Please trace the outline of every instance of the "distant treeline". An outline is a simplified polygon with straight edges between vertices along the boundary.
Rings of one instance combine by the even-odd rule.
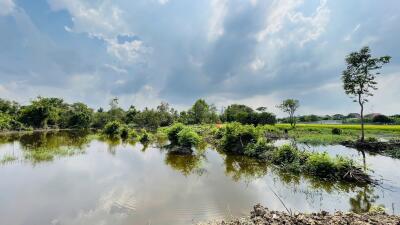
[[[118,98],[111,100],[108,109],[99,108],[95,110],[80,102],[71,104],[67,103],[62,98],[52,98],[38,97],[26,105],[21,105],[14,101],[0,99],[0,130],[4,131],[11,130],[53,129],[86,129],[90,128],[101,129],[109,122],[116,121],[129,125],[131,127],[154,129],[163,126],[168,126],[176,122],[180,122],[184,124],[200,124],[213,123],[232,122],[236,121],[245,124],[276,124],[276,116],[272,113],[266,111],[266,107],[260,107],[255,110],[245,105],[233,104],[229,106],[221,112],[218,112],[215,106],[202,99],[197,100],[189,110],[179,112],[173,108],[167,103],[163,102],[154,109],[147,108],[140,110],[134,106],[130,106],[126,111],[118,105]]]
[[[297,116],[296,119],[298,122],[305,123],[309,123],[323,121],[332,121],[330,120],[341,121],[342,123],[355,124],[359,124],[361,121],[360,114],[356,113],[351,113],[347,115],[338,114],[321,116],[310,114],[312,115],[307,115]],[[381,114],[380,114],[374,113],[376,114],[371,114],[365,115],[364,119],[365,123],[380,124],[400,124],[400,115],[396,115],[388,116]],[[289,122],[289,118],[283,118],[278,120],[278,121],[283,123],[287,123]]]

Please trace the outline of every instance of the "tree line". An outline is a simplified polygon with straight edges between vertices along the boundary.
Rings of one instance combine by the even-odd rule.
[[[245,105],[235,104],[230,105],[226,109],[219,113],[214,105],[208,103],[202,99],[197,100],[188,110],[179,112],[173,108],[166,102],[162,102],[155,108],[146,108],[139,110],[135,106],[131,106],[126,110],[119,106],[118,97],[110,101],[108,109],[101,108],[94,110],[85,104],[80,102],[69,104],[60,98],[50,97],[38,97],[26,105],[21,105],[14,101],[0,99],[0,130],[57,129],[86,129],[90,128],[103,129],[107,123],[115,121],[129,125],[131,127],[151,129],[156,129],[159,127],[168,126],[176,122],[187,124],[202,124],[232,122],[236,121],[245,124],[276,124],[276,117],[272,112],[267,112],[266,107],[260,107],[254,110],[250,107]]]

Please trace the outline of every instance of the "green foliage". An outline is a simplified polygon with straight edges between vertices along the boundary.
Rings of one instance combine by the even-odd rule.
[[[274,150],[270,155],[270,160],[275,164],[284,165],[292,163],[297,162],[300,160],[300,152],[295,148],[289,145],[284,145]]]
[[[139,139],[139,141],[143,144],[145,144],[151,141],[151,134],[146,131],[147,130],[142,130],[142,133]]]
[[[185,127],[177,134],[178,138],[178,145],[184,147],[191,148],[199,144],[201,139],[199,135],[192,129],[189,127]]]
[[[245,148],[244,151],[244,155],[251,157],[260,158],[264,158],[268,152],[272,151],[275,147],[271,144],[270,144],[263,138],[258,138],[257,142],[253,143],[253,142],[248,144]]]
[[[342,134],[342,130],[338,128],[333,128],[331,132],[332,132],[333,135],[341,135]]]
[[[93,110],[91,109],[86,105],[82,103],[74,103],[67,108],[69,109],[60,115],[65,118],[66,122],[63,127],[66,128],[70,128],[85,129],[89,128],[92,122],[93,118]]]
[[[215,106],[211,105],[208,104],[205,100],[201,99],[198,99],[194,104],[187,112],[181,112],[179,121],[186,124],[203,124],[214,123],[218,122],[219,119],[217,113],[216,115],[216,110]]]
[[[169,128],[167,132],[168,138],[170,140],[171,144],[177,144],[178,142],[178,133],[183,130],[185,126],[181,123],[175,123]]]
[[[229,123],[222,129],[221,147],[225,151],[239,154],[243,154],[246,146],[251,143],[255,143],[260,136],[259,131],[252,125],[243,125],[237,122]]]
[[[126,139],[128,138],[130,134],[130,130],[129,130],[128,126],[124,125],[122,125],[120,129],[120,136],[122,139]]]
[[[102,132],[110,137],[116,137],[120,135],[121,133],[121,128],[122,126],[120,122],[116,121],[113,121],[106,124]]]
[[[20,109],[20,105],[16,102],[14,101],[10,101],[3,99],[0,98],[0,113],[2,113],[10,115],[16,115],[18,113]]]
[[[29,126],[36,128],[46,128],[50,125],[51,126],[55,126],[59,124],[61,113],[67,108],[67,104],[64,103],[62,99],[56,98],[48,98],[38,97],[37,99],[32,101],[31,105],[21,107],[19,121]]]
[[[286,99],[278,106],[277,107],[283,111],[283,112],[288,113],[289,117],[289,121],[292,127],[294,127],[296,124],[296,119],[294,115],[296,111],[299,107],[300,105],[298,100],[292,99]]]
[[[358,52],[353,52],[349,54],[346,58],[347,68],[343,71],[342,75],[343,87],[346,94],[353,98],[360,105],[361,113],[361,124],[364,125],[364,117],[363,113],[364,109],[364,104],[368,101],[368,97],[373,96],[372,91],[377,89],[377,82],[375,81],[376,75],[381,74],[378,72],[373,72],[382,68],[383,65],[389,63],[391,58],[390,56],[385,56],[377,58],[372,58],[369,47],[364,47]],[[364,141],[364,128],[362,125],[361,136],[361,141]]]
[[[306,165],[308,172],[319,177],[322,177],[326,178],[334,176],[337,172],[337,169],[335,163],[329,155],[325,152],[323,153],[317,153],[311,154],[307,161]]]
[[[394,120],[387,116],[383,115],[377,115],[373,117],[372,120],[373,123],[379,123],[386,124],[393,123],[394,121]]]
[[[262,124],[275,124],[276,122],[276,117],[273,113],[266,112],[266,107],[259,107],[258,110],[260,112],[256,112],[251,108],[245,105],[233,104],[229,106],[228,106],[224,112],[221,116],[221,120],[228,122],[239,122],[243,124],[255,124],[253,125]]]

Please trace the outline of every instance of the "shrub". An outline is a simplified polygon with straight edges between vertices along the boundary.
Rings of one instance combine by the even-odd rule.
[[[121,126],[120,122],[117,121],[113,121],[106,124],[103,130],[103,133],[111,137],[115,137],[120,135],[121,130]]]
[[[259,138],[256,143],[251,143],[246,146],[244,150],[244,154],[247,156],[259,158],[264,158],[266,153],[272,151],[274,148],[274,146],[269,144],[268,143],[265,139],[261,138]]]
[[[129,137],[130,132],[128,127],[126,126],[122,126],[122,128],[120,128],[120,134],[121,138],[126,139]]]
[[[236,153],[241,154],[243,154],[246,146],[251,143],[255,143],[259,136],[260,136],[258,131],[257,131],[253,125],[241,125],[240,123],[234,122],[235,123],[231,123],[227,124],[223,130],[223,136],[221,140],[221,147],[222,147],[224,151]]]
[[[132,129],[129,131],[129,137],[135,138],[139,136],[138,135],[136,131]]]
[[[295,148],[289,145],[284,145],[274,150],[271,155],[271,160],[274,164],[283,165],[292,163],[300,160],[300,151]]]
[[[338,128],[333,128],[331,132],[332,132],[333,135],[341,135],[342,134],[342,130]]]
[[[323,153],[315,153],[311,154],[306,163],[306,168],[309,173],[323,178],[330,178],[334,176],[338,171],[338,169],[335,164],[334,160],[325,152]]]
[[[148,132],[144,130],[143,132],[142,130],[142,134],[139,139],[139,140],[142,144],[147,143],[151,140],[151,136]]]
[[[185,127],[186,126],[181,123],[175,123],[169,128],[167,132],[168,138],[170,140],[171,144],[178,144],[178,133],[184,129]]]
[[[178,143],[180,146],[190,148],[199,144],[200,142],[200,136],[190,128],[188,127],[186,127],[179,132],[177,136],[178,136]]]

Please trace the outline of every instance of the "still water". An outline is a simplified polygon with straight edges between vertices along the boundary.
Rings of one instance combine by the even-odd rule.
[[[63,225],[77,224],[88,225],[108,224],[119,225],[168,225],[195,224],[200,221],[246,215],[254,204],[260,203],[272,209],[284,211],[285,209],[279,198],[293,211],[309,212],[322,210],[331,211],[340,210],[362,212],[374,205],[384,205],[388,213],[399,214],[400,198],[400,160],[366,154],[365,161],[373,177],[381,180],[381,185],[376,187],[361,187],[340,183],[331,183],[291,174],[284,173],[273,167],[265,165],[244,157],[228,156],[207,148],[198,151],[195,156],[183,156],[169,155],[162,147],[162,141],[144,147],[141,143],[102,140],[86,133],[69,132],[37,133],[0,136],[0,224],[15,225],[44,225],[48,224]],[[333,155],[338,154],[347,155],[363,164],[363,157],[358,151],[341,146],[319,146],[315,147],[301,146],[311,151],[327,151]]]

